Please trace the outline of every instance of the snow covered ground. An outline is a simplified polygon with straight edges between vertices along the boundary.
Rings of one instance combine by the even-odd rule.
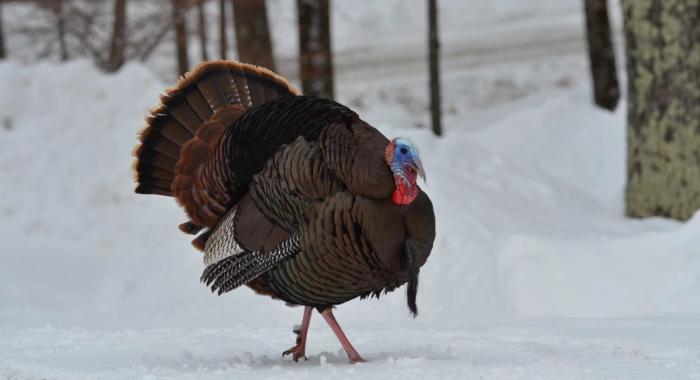
[[[700,331],[696,318],[675,316],[659,318],[588,320],[540,320],[496,326],[448,326],[423,322],[395,325],[352,326],[351,336],[370,362],[350,366],[331,333],[316,320],[312,320],[309,360],[296,363],[279,357],[280,348],[292,345],[290,332],[262,323],[252,331],[248,325],[233,321],[225,328],[94,329],[43,327],[23,330],[0,346],[0,355],[6,358],[0,364],[0,376],[11,379],[279,379],[337,378],[342,379],[683,379],[697,379],[700,353],[697,337]]]
[[[368,363],[348,365],[335,338],[317,315],[311,323],[307,362],[293,363],[279,354],[293,344],[292,325],[299,322],[302,311],[255,295],[246,288],[218,298],[198,282],[202,259],[176,227],[185,217],[171,199],[132,194],[131,153],[146,110],[157,102],[157,95],[166,85],[148,68],[132,63],[112,77],[98,73],[89,62],[75,61],[62,65],[1,63],[0,71],[0,379],[172,379],[295,378],[616,379],[699,379],[700,367],[700,215],[685,224],[661,219],[630,220],[623,217],[624,159],[624,108],[612,114],[592,108],[581,32],[580,3],[531,0],[550,11],[539,14],[515,2],[479,2],[482,12],[491,3],[497,16],[511,21],[484,34],[445,32],[445,138],[434,138],[427,130],[425,66],[412,47],[421,43],[404,24],[386,28],[409,36],[368,42],[365,59],[352,52],[357,40],[341,43],[338,76],[339,98],[388,135],[410,137],[419,145],[429,180],[425,188],[435,203],[438,235],[434,252],[421,274],[417,320],[409,318],[403,288],[379,300],[353,301],[338,308],[338,319]],[[456,15],[464,2],[447,2]],[[421,13],[409,8],[405,24]],[[448,15],[446,25],[457,25],[458,18]]]

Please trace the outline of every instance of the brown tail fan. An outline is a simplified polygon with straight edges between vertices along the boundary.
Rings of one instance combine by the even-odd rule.
[[[233,61],[212,61],[200,64],[180,79],[176,86],[165,91],[161,98],[161,104],[152,110],[146,120],[146,126],[140,134],[140,143],[134,152],[136,159],[133,166],[137,185],[135,192],[143,194],[156,194],[176,197],[186,210],[192,221],[187,230],[196,233],[201,226],[212,227],[226,210],[225,183],[211,179],[221,177],[222,168],[203,167],[210,154],[214,154],[222,133],[250,108],[282,96],[299,95],[298,91],[280,76],[264,68]]]

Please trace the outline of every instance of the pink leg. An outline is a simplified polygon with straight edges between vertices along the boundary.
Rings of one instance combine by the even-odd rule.
[[[287,350],[283,352],[283,356],[290,354],[292,354],[292,359],[296,362],[302,357],[306,359],[305,353],[305,349],[312,311],[312,307],[306,306],[304,310],[302,324],[299,329],[294,328],[294,332],[297,334],[296,345]]]
[[[350,363],[365,362],[365,361],[354,348],[350,342],[337,322],[330,307],[322,312],[321,313],[323,317],[333,331],[340,342],[343,348],[346,352],[348,356]]]

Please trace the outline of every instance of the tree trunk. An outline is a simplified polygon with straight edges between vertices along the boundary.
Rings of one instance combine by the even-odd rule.
[[[198,33],[201,51],[202,61],[208,61],[207,42],[207,28],[205,11],[204,6],[205,0],[197,0],[198,20]]]
[[[304,95],[334,99],[333,67],[330,31],[330,10],[329,0],[297,0],[300,56],[300,75]]]
[[[430,102],[432,125],[433,132],[438,136],[442,136],[441,111],[441,96],[440,87],[439,64],[439,42],[438,31],[437,0],[428,0],[429,36],[429,60],[430,82]]]
[[[226,5],[225,7],[226,0],[219,0],[219,45],[220,55],[221,59],[226,59],[227,57],[228,44],[227,39],[226,10]]]
[[[237,45],[238,57],[240,61],[258,65],[269,69],[275,71],[274,59],[273,59],[271,42],[266,12],[265,0],[232,0],[233,6],[235,28]]]
[[[114,0],[114,16],[108,61],[106,67],[106,71],[110,72],[114,72],[121,68],[125,62],[126,30],[126,0]]]
[[[173,18],[175,27],[176,49],[176,56],[178,68],[178,75],[184,75],[189,69],[188,44],[188,40],[185,16],[186,8],[185,0],[171,0],[172,4]]]
[[[3,0],[0,0],[0,59],[5,59],[6,57],[6,53],[4,33],[3,22],[2,10]]]
[[[628,79],[628,116],[627,137],[628,147],[626,201],[626,213],[633,217],[663,216],[684,220],[689,218],[700,205],[700,6],[700,0],[622,0],[623,7]]]
[[[591,73],[593,81],[594,97],[595,104],[602,108],[610,110],[614,110],[618,103],[620,96],[613,43],[611,36],[610,23],[607,8],[607,0],[585,0],[585,6],[587,37]]]
[[[59,46],[60,61],[66,61],[69,59],[69,55],[67,49],[65,38],[65,23],[64,4],[64,0],[55,0],[54,13],[56,24],[57,37]]]

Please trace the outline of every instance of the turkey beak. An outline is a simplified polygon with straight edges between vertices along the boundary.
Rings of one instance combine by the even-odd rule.
[[[418,175],[418,176],[422,178],[425,183],[427,183],[426,178],[425,171],[419,158],[415,157],[409,164],[409,165]]]

